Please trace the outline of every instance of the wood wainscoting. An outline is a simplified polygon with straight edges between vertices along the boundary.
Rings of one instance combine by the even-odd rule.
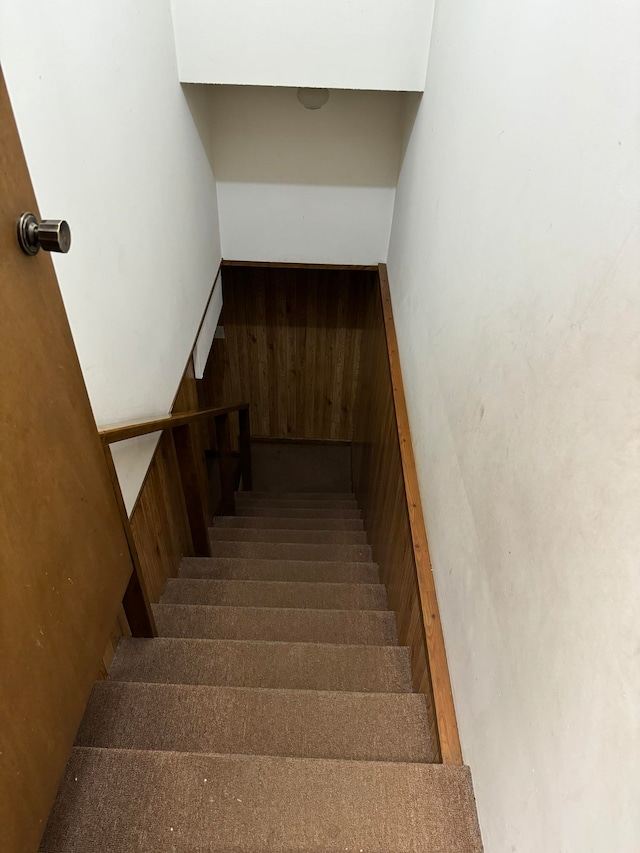
[[[222,321],[225,339],[215,339],[202,384],[201,406],[224,406],[243,399],[251,403],[252,437],[329,440],[352,440],[361,341],[367,302],[376,285],[376,269],[341,269],[294,265],[237,265],[223,262],[222,277],[224,300]]]
[[[353,483],[365,520],[365,524],[382,579],[386,586],[390,605],[396,614],[400,643],[410,647],[415,690],[424,694],[430,707],[432,726],[432,742],[438,746],[438,759],[451,764],[462,764],[462,759],[444,646],[413,455],[386,269],[385,265],[380,265],[379,286],[374,290],[368,303],[362,343],[361,366],[357,390],[355,432],[353,447]]]
[[[139,560],[146,591],[151,602],[158,602],[166,579],[176,577],[182,556],[192,556],[194,552],[173,437],[170,430],[166,430],[160,438],[130,518],[131,529]],[[197,387],[190,358],[174,401],[172,412],[190,411],[199,408]],[[121,608],[101,663],[99,678],[106,678],[119,638],[131,635],[124,610]],[[203,455],[207,435],[206,428],[194,431],[194,442]],[[204,494],[209,495],[203,483]]]

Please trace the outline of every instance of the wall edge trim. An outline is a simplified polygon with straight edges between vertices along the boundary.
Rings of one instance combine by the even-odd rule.
[[[404,389],[386,264],[382,263],[378,267],[383,316],[393,396],[396,424],[403,474],[405,498],[409,520],[425,636],[427,654],[436,714],[436,721],[443,764],[462,765],[463,760],[442,628],[418,482]]]

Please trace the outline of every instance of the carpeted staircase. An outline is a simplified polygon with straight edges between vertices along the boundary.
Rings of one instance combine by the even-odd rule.
[[[179,578],[168,580],[161,602],[154,607],[160,638],[121,640],[108,680],[95,684],[41,848],[46,853],[179,853],[183,851],[349,851],[470,853],[482,850],[468,768],[434,765],[425,700],[412,690],[408,649],[397,646],[396,625],[368,545],[356,501],[351,494],[241,493],[237,494],[237,516],[216,518],[211,533],[212,559],[184,559]]]

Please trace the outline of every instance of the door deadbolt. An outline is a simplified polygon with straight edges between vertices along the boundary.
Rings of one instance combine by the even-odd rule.
[[[28,255],[36,255],[41,248],[46,251],[51,252],[68,253],[71,243],[71,233],[68,223],[63,220],[43,220],[39,222],[33,213],[25,212],[19,218],[17,224],[17,237],[21,250]]]

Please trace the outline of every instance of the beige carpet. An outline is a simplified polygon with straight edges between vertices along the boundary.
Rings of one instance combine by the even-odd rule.
[[[152,640],[124,639],[120,643],[107,681],[95,684],[42,844],[43,853],[223,853],[292,853],[296,851],[372,853],[478,853],[482,850],[468,768],[434,765],[428,710],[423,696],[413,693],[408,649],[398,646],[395,621],[363,531],[359,511],[351,495],[344,494],[334,477],[332,488],[305,495],[263,493],[238,497],[239,516],[216,520],[211,532],[213,558],[184,560],[179,578],[169,580],[155,612],[160,637]]]

